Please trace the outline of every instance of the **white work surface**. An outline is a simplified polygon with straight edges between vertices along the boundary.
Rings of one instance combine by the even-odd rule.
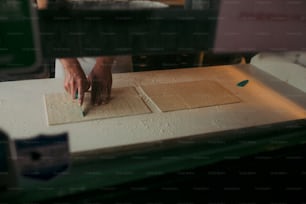
[[[283,82],[264,73],[251,65],[238,65],[236,66],[223,66],[204,68],[183,69],[132,73],[114,74],[114,82],[113,87],[136,86],[148,84],[183,82],[198,80],[215,80],[241,99],[240,103],[163,113],[155,109],[152,113],[134,116],[89,121],[77,123],[52,126],[47,125],[44,99],[43,95],[47,93],[64,92],[62,79],[48,79],[6,82],[0,83],[0,128],[7,132],[12,139],[27,138],[41,134],[48,134],[68,132],[70,140],[70,151],[74,153],[112,147],[149,142],[194,135],[247,127],[305,118],[306,114],[306,94],[290,86]],[[237,86],[238,82],[248,79],[249,83],[244,87]]]

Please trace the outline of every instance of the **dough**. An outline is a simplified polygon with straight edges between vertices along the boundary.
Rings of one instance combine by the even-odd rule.
[[[241,100],[236,96],[223,87],[218,83],[214,81],[195,81],[193,82],[187,82],[168,84],[151,85],[141,86],[144,91],[158,107],[162,111],[172,111],[184,109],[200,108],[203,107],[219,105],[237,103]]]
[[[99,106],[94,106],[90,105],[90,93],[86,93],[82,109],[78,104],[77,100],[72,100],[70,95],[63,93],[59,93],[49,94],[45,95],[45,100],[48,123],[50,125],[54,125],[67,123],[71,123],[90,120],[108,118],[141,114],[147,113],[151,112],[133,87],[127,87],[123,88],[112,88],[112,97],[111,101],[107,104]],[[82,110],[88,110],[87,114],[83,118],[82,114]]]

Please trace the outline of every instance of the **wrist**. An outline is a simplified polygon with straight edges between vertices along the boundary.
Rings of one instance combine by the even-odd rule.
[[[60,60],[62,64],[66,65],[70,65],[79,64],[77,59],[75,58],[62,58],[58,59]]]
[[[63,66],[65,71],[74,72],[78,72],[82,71],[82,69],[77,59],[75,58],[61,58],[60,61],[61,62]]]
[[[94,69],[105,70],[111,70],[114,60],[114,58],[112,57],[97,57],[96,62]]]

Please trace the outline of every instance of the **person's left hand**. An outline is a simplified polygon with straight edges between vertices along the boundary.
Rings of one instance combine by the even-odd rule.
[[[112,86],[112,74],[111,69],[113,62],[113,58],[109,57],[98,57],[95,65],[90,73],[88,77],[88,79],[91,85],[91,103],[94,105],[99,105],[108,103],[110,99]]]

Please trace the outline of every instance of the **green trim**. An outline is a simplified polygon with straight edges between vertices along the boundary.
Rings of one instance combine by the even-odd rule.
[[[35,182],[23,179],[21,181],[20,186],[25,189],[18,192],[8,192],[5,196],[5,200],[9,200],[14,199],[14,203],[19,202],[25,202],[45,200],[61,196],[65,196],[120,184],[150,177],[206,165],[229,159],[238,159],[242,157],[252,155],[261,152],[274,150],[285,147],[306,143],[305,137],[306,133],[306,124],[305,120],[287,122],[257,127],[228,131],[172,140],[163,141],[149,145],[141,145],[132,147],[121,152],[117,150],[115,152],[88,154],[80,154],[72,157],[71,167],[68,173],[59,176],[53,180],[46,182]]]

